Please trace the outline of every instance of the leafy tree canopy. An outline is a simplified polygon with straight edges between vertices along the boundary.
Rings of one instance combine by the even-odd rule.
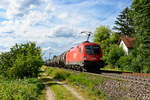
[[[111,31],[107,26],[101,26],[97,28],[96,27],[96,32],[94,34],[94,42],[100,43],[105,40],[109,38],[112,32]]]
[[[42,66],[43,62],[42,58],[41,51],[40,47],[36,47],[36,44],[33,42],[29,42],[25,44],[21,44],[19,45],[17,44],[10,49],[10,52],[7,52],[0,54],[0,74],[3,74],[4,76],[11,77],[19,78],[28,77],[33,77],[37,76],[39,72],[39,68]]]

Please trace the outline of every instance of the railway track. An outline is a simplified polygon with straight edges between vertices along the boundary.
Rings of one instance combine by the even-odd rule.
[[[93,74],[91,75],[96,75],[100,76],[105,77],[116,79],[125,80],[127,81],[140,83],[145,84],[150,84],[150,74],[135,73],[126,72],[122,72],[108,71],[100,71],[95,73],[91,72],[84,72],[86,73]]]
[[[104,77],[108,77],[115,78],[128,81],[140,83],[145,84],[150,84],[150,77],[140,76],[134,75],[134,73],[123,73],[119,74],[113,73],[100,73],[102,74],[98,74]],[[139,73],[139,75],[140,75],[140,74]]]
[[[128,72],[114,71],[108,71],[104,70],[106,71],[103,70],[95,72],[82,72],[69,69],[65,69],[65,70],[74,71],[78,73],[87,73],[93,75],[97,75],[98,76],[110,78],[123,80],[133,82],[144,84],[150,84],[150,74],[142,73],[134,73]]]

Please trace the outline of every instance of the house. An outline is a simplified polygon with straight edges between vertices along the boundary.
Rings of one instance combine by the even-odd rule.
[[[120,39],[118,43],[119,46],[121,46],[128,56],[129,53],[133,47],[135,43],[136,39],[132,37],[120,37]]]

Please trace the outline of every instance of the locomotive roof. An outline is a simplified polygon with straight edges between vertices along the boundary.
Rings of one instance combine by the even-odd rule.
[[[80,44],[81,45],[84,44],[82,45],[91,44],[97,44],[97,43],[86,41]]]
[[[92,42],[86,41],[76,46],[71,48],[67,51],[65,52],[68,52],[74,50],[74,48],[78,48],[79,46],[92,45],[99,45],[99,44]]]

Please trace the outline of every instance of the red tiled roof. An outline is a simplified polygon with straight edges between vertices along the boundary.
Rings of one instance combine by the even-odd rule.
[[[135,38],[131,37],[120,37],[120,39],[118,43],[118,46],[120,44],[121,40],[124,42],[128,49],[129,48],[133,48],[134,44],[136,40]]]

